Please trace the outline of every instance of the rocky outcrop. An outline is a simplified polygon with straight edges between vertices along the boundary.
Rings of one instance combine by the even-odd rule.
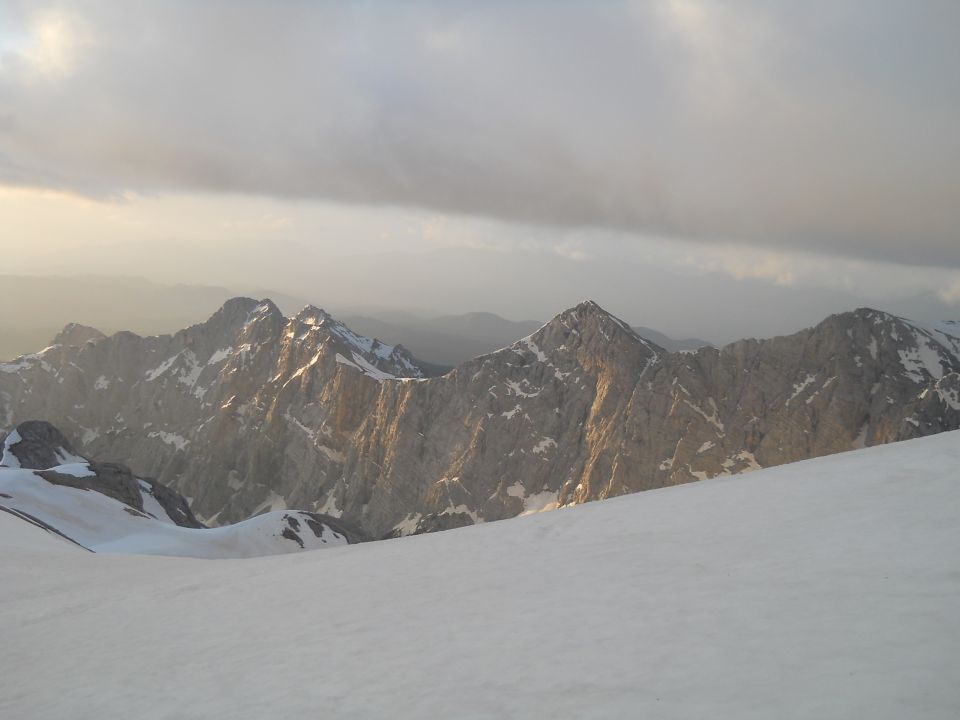
[[[127,332],[75,346],[59,346],[0,366],[0,418],[44,417],[81,439],[82,451],[125,463],[186,495],[195,511],[212,523],[233,522],[267,510],[299,507],[341,518],[368,535],[407,534],[496,519],[957,428],[960,421],[960,327],[927,327],[869,309],[832,316],[817,326],[789,336],[671,354],[589,301],[565,311],[531,335],[500,351],[474,359],[437,378],[428,378],[404,350],[359,336],[314,307],[288,320],[269,301],[231,300],[207,322],[171,336],[140,338]]]
[[[116,463],[89,463],[89,473],[77,474],[52,468],[45,470],[38,470],[35,474],[52,484],[99,492],[143,513],[144,505],[140,485],[127,467]]]
[[[137,478],[141,492],[141,496],[149,495],[157,502],[167,516],[176,525],[189,528],[201,528],[206,527],[194,515],[186,500],[182,495],[151,478]],[[91,469],[99,475],[99,469],[104,463],[91,463]]]
[[[28,421],[17,426],[3,439],[0,466],[0,510],[60,536],[88,550],[208,557],[246,557],[320,548],[365,541],[367,537],[350,523],[316,513],[295,510],[264,513],[239,524],[210,529],[196,519],[187,502],[179,493],[150,478],[135,477],[126,465],[91,461],[74,453],[67,438],[55,427],[43,421]],[[64,488],[85,491],[80,493],[64,492]]]
[[[0,462],[17,467],[40,470],[75,462],[86,462],[86,459],[76,453],[67,439],[59,430],[48,422],[38,421],[27,421],[18,425],[9,435],[5,436],[3,444],[3,456]]]
[[[36,470],[34,474],[52,484],[100,493],[140,512],[144,512],[144,497],[148,495],[157,501],[166,519],[181,527],[196,528],[205,527],[196,518],[181,495],[152,479],[135,477],[128,467],[119,463],[91,461],[75,452],[69,440],[53,425],[44,421],[27,421],[18,425],[4,438],[0,467]]]

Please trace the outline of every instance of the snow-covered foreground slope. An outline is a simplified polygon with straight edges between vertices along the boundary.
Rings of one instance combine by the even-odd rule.
[[[392,718],[960,718],[960,612],[960,433],[951,433],[455,531],[247,561],[92,555],[13,517],[0,514],[0,614],[3,624],[0,664],[0,718],[261,718],[265,717]]]
[[[195,528],[177,526],[150,492],[150,485],[140,480],[143,512],[99,492],[52,484],[32,470],[0,467],[0,509],[29,522],[37,523],[84,548],[97,552],[150,554],[205,558],[243,558],[292,552],[347,544],[347,538],[314,515],[296,511],[278,511],[265,513],[241,522],[217,528]],[[48,471],[82,478],[93,474],[86,462],[55,467]]]

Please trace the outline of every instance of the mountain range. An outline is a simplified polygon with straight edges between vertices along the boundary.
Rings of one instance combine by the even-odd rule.
[[[840,314],[793,335],[671,353],[589,301],[566,310],[527,337],[433,377],[402,347],[362,336],[311,305],[289,319],[271,302],[235,297],[208,320],[171,335],[141,337],[125,331],[107,337],[92,328],[68,325],[45,350],[0,365],[0,419],[7,430],[26,419],[48,420],[76,440],[82,454],[128,465],[183,495],[194,513],[207,524],[235,523],[264,512],[295,508],[339,518],[368,537],[419,533],[477,523],[960,428],[960,324],[923,325],[868,308]]]
[[[375,336],[390,342],[406,344],[417,358],[428,358],[435,364],[446,370],[475,357],[510,345],[518,338],[530,335],[544,324],[540,321],[511,321],[492,313],[478,312],[427,318],[407,313],[386,313],[381,311],[377,316],[353,315],[349,314],[343,317],[343,322],[364,335]],[[695,338],[676,339],[651,328],[634,326],[634,332],[670,351],[692,350],[711,345],[708,341]]]
[[[167,285],[136,277],[113,277],[89,275],[56,277],[29,277],[8,275],[0,277],[0,301],[6,307],[29,306],[30,314],[9,313],[0,320],[0,361],[43,349],[66,323],[75,322],[94,327],[109,334],[121,329],[147,335],[169,333],[202,320],[238,292],[225,287],[187,284]],[[513,321],[487,311],[437,315],[431,312],[379,307],[340,307],[336,313],[343,322],[362,335],[378,337],[388,343],[406,345],[429,374],[441,374],[464,361],[506,346],[538,329],[544,323],[535,320]],[[641,334],[668,349],[691,349],[711,343],[695,339],[675,340],[653,329],[637,328]],[[292,313],[310,303],[301,297],[266,289],[257,289],[257,297],[270,297],[281,310]]]

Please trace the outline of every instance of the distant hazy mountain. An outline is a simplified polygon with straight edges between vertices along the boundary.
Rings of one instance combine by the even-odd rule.
[[[644,338],[652,341],[670,352],[691,351],[696,350],[702,347],[711,347],[714,345],[707,341],[695,338],[674,339],[656,330],[650,328],[639,326],[633,326],[633,330],[639,335]]]
[[[429,318],[421,317],[408,313],[377,312],[364,315],[345,314],[343,318],[345,323],[363,334],[380,338],[391,343],[402,343],[415,357],[438,365],[452,367],[476,357],[507,347],[519,338],[532,334],[543,325],[542,321],[511,321],[492,313],[478,312]],[[671,352],[695,350],[701,347],[712,346],[710,342],[696,338],[674,339],[659,331],[644,327],[633,327],[638,334]]]
[[[433,318],[423,318],[411,314],[355,315],[344,315],[343,322],[365,335],[379,338],[390,343],[402,343],[415,357],[437,365],[451,367],[483,354],[492,352],[536,331],[543,324],[538,321],[510,321],[492,313],[477,312],[460,315],[449,315]]]
[[[223,287],[188,285],[165,285],[138,278],[85,276],[53,277],[0,276],[0,305],[9,310],[29,308],[28,312],[7,311],[0,320],[0,359],[7,359],[42,349],[69,322],[95,327],[108,334],[121,330],[131,330],[144,335],[172,332],[205,319],[235,293]]]
[[[928,434],[960,427],[960,325],[930,327],[868,309],[831,316],[812,329],[768,340],[748,340],[689,353],[669,353],[590,301],[563,312],[532,334],[502,349],[464,363],[442,377],[429,377],[405,348],[367,338],[313,307],[287,318],[270,301],[231,299],[207,321],[169,336],[143,338],[127,332],[106,337],[73,325],[47,351],[0,364],[0,424],[8,428],[25,419],[47,419],[80,441],[80,450],[100,458],[123,462],[183,494],[201,519],[235,523],[261,511],[298,508],[341,517],[370,536],[423,532],[492,520]]]

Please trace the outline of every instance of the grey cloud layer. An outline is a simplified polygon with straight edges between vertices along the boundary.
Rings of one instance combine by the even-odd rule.
[[[0,183],[47,185],[101,196],[126,191],[213,190],[379,204],[404,204],[536,223],[604,226],[690,238],[728,240],[906,262],[960,267],[960,6],[950,0],[783,3],[761,2],[379,2],[140,2],[7,4],[7,19],[21,29],[60,19],[62,55],[41,73],[29,41],[10,42],[0,58]]]

